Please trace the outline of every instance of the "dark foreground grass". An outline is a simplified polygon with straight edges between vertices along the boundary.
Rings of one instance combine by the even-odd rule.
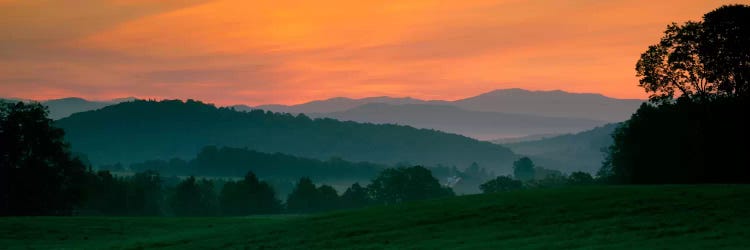
[[[499,194],[470,196],[309,216],[281,216],[229,218],[137,218],[84,217],[0,218],[0,248],[42,248],[89,249],[110,248],[136,249],[166,248],[277,249],[282,248],[315,249],[562,249],[574,248],[595,249],[750,249],[750,186],[659,186],[637,187],[597,187],[533,190]]]

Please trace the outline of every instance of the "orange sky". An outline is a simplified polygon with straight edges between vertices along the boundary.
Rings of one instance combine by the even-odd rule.
[[[337,96],[358,97],[389,95],[433,99],[456,99],[495,89],[516,87],[537,90],[560,89],[573,92],[595,92],[622,98],[646,98],[643,90],[638,88],[633,65],[642,51],[658,40],[667,24],[699,19],[705,13],[725,4],[747,2],[729,1],[579,0],[575,1],[507,0],[417,1],[326,0],[306,1],[190,0],[0,0],[0,89],[0,96],[36,99],[47,99],[74,96],[100,100],[130,96],[145,98],[195,98],[224,105],[278,103],[291,104]]]

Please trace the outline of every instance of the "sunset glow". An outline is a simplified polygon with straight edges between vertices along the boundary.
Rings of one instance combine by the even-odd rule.
[[[0,71],[0,96],[36,99],[48,99],[75,96],[97,100],[132,96],[144,98],[193,98],[224,105],[277,103],[290,104],[339,96],[354,97],[387,96],[453,100],[501,88],[523,88],[533,90],[561,89],[572,92],[593,92],[620,98],[644,98],[648,96],[637,85],[634,66],[640,53],[658,40],[669,23],[700,19],[702,14],[734,1],[657,1],[635,0],[593,1],[478,0],[466,1],[293,1],[195,0],[191,1],[121,0],[0,0]]]

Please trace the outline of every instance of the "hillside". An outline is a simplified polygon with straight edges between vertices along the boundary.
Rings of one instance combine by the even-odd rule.
[[[484,195],[476,195],[307,216],[270,216],[213,218],[63,217],[21,217],[0,219],[0,245],[8,249],[51,248],[66,249],[94,248],[149,249],[422,249],[743,249],[750,244],[747,232],[750,220],[744,213],[750,205],[750,186],[722,186],[600,186],[584,188],[542,189]]]
[[[132,97],[115,99],[108,101],[90,101],[82,98],[74,97],[67,97],[69,98],[64,98],[41,101],[41,104],[48,107],[49,114],[49,118],[56,120],[69,116],[74,113],[98,109],[122,102],[136,100]],[[33,102],[36,100],[29,100],[14,98],[10,98],[6,99],[0,98],[0,101],[5,101],[16,102],[20,101],[27,102]]]
[[[465,167],[474,162],[498,173],[509,173],[511,163],[517,156],[508,149],[502,146],[457,135],[405,126],[365,124],[327,119],[311,119],[307,117],[261,111],[241,112],[228,108],[221,108],[191,100],[185,102],[175,100],[171,101],[133,101],[110,106],[98,110],[79,113],[57,121],[56,125],[65,129],[67,138],[71,143],[74,151],[85,153],[94,164],[121,162],[125,164],[155,159],[190,158],[206,145],[245,147],[262,152],[274,153],[278,152],[303,157],[322,159],[340,157],[346,160],[390,164],[402,162],[427,165],[453,165]]]
[[[105,102],[89,101],[81,98],[69,97],[71,98],[66,98],[50,100],[41,103],[49,108],[49,118],[54,120],[62,118],[69,116],[74,113],[98,109],[107,106],[117,103],[115,102]]]
[[[310,177],[320,181],[333,180],[368,180],[372,178],[380,171],[389,166],[362,162],[354,163],[335,158],[324,161],[314,159],[298,157],[279,153],[264,153],[242,148],[233,148],[209,146],[202,149],[195,157],[188,161],[175,158],[168,160],[154,160],[131,164],[130,167],[132,171],[142,172],[148,170],[155,170],[165,175],[188,176],[192,175],[205,176],[230,177],[244,176],[249,170],[257,175],[265,179],[298,179],[302,177]]]
[[[490,141],[497,144],[503,144],[516,143],[530,141],[535,141],[558,136],[561,134],[532,134],[532,135],[516,137],[500,138],[496,139]]]
[[[626,120],[636,111],[643,101],[635,99],[616,99],[597,94],[572,93],[561,91],[532,91],[520,89],[505,89],[490,92],[473,97],[454,101],[453,105],[469,110],[526,114],[557,117],[574,117],[613,122],[620,122]]]
[[[532,134],[556,134],[578,132],[597,126],[605,124],[607,122],[576,118],[546,117],[541,116],[520,114],[472,111],[448,105],[424,104],[413,104],[395,105],[380,103],[370,103],[345,111],[322,114],[309,114],[313,117],[325,117],[348,121],[397,124],[413,126],[419,128],[429,128],[447,132],[459,134],[482,140],[504,137],[511,137]]]
[[[610,146],[613,142],[611,134],[617,127],[620,123],[613,123],[575,134],[569,134],[545,138],[540,140],[528,141],[513,143],[501,144],[513,150],[516,153],[528,156],[538,165],[547,168],[560,170],[564,172],[581,171],[592,173],[596,173],[599,169],[604,159],[604,154],[602,150]]]
[[[394,105],[411,104],[418,104],[427,103],[427,101],[412,98],[408,97],[400,98],[382,96],[380,97],[371,97],[356,99],[341,97],[332,98],[324,100],[318,100],[296,105],[277,105],[279,104],[261,105],[253,108],[257,109],[270,110],[269,111],[295,114],[302,113],[306,114],[338,112],[343,111],[367,104],[376,103],[390,104]],[[239,107],[239,110],[247,110],[252,108],[245,106],[243,107]]]
[[[411,98],[375,97],[356,99],[339,97],[293,105],[262,105],[253,108],[280,112],[313,114],[311,113],[324,113],[342,112],[365,104],[380,103],[395,105],[414,104],[431,104],[457,107],[470,111],[493,112],[540,116],[574,118],[611,122],[620,122],[628,119],[637,109],[643,101],[635,99],[618,99],[604,96],[599,94],[573,93],[562,91],[533,91],[515,88],[513,89],[501,89],[454,101],[446,100],[423,100]],[[241,108],[248,110],[252,108],[245,106]],[[325,114],[320,115],[327,118]]]
[[[455,133],[481,140],[501,138],[513,138],[541,134],[557,134],[578,132],[610,122],[620,122],[630,116],[642,101],[611,98],[595,94],[582,94],[559,91],[531,91],[520,89],[502,89],[455,101],[437,100],[423,100],[407,97],[370,97],[357,99],[341,97],[313,101],[296,105],[280,105],[272,104],[253,107],[245,105],[230,106],[239,111],[250,111],[258,109],[282,113],[298,114],[303,113],[311,117],[323,117],[361,122],[390,123],[414,126],[420,128],[436,129],[450,133]],[[57,119],[66,117],[74,113],[93,110],[125,101],[130,101],[135,98],[126,98],[107,101],[91,101],[79,98],[71,97],[42,102],[50,108],[50,118]]]

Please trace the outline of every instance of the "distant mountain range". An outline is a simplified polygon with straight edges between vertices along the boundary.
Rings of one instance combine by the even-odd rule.
[[[309,114],[338,112],[348,110],[365,104],[380,103],[396,105],[411,104],[440,103],[444,101],[426,101],[407,97],[405,98],[383,97],[371,97],[358,99],[354,99],[342,97],[330,98],[331,99],[313,101],[302,104],[289,106],[276,104],[264,105],[253,107],[242,105],[234,106],[242,110],[253,109],[259,109],[277,112],[296,114],[301,113]]]
[[[532,134],[558,134],[576,132],[595,127],[607,122],[580,118],[549,117],[533,115],[466,110],[455,106],[430,104],[412,104],[394,105],[382,103],[369,103],[344,111],[319,114],[308,114],[313,117],[326,117],[344,121],[350,121],[374,123],[384,123],[406,125],[422,128],[429,128],[485,140],[497,138],[514,137]]]
[[[60,99],[48,100],[41,103],[49,108],[49,118],[56,120],[62,118],[67,117],[74,113],[98,109],[125,101],[131,100],[133,99],[120,99],[109,101],[90,101],[80,98],[64,98]]]
[[[464,168],[475,162],[500,174],[510,173],[511,162],[519,157],[503,146],[458,135],[427,129],[418,129],[406,126],[365,124],[327,119],[311,119],[306,116],[267,112],[263,111],[242,112],[229,108],[221,108],[195,101],[147,101],[138,100],[112,105],[96,110],[77,113],[56,121],[56,125],[64,129],[73,150],[87,155],[93,164],[107,164],[119,162],[125,164],[155,159],[189,158],[195,155],[202,147],[210,145],[246,148],[262,152],[273,153],[278,152],[303,157],[326,159],[337,157],[356,162],[362,161],[384,164],[410,163],[429,166],[444,165]]]
[[[233,106],[239,110],[248,110],[259,109],[296,114],[304,113],[312,117],[325,117],[344,120],[382,124],[393,124],[408,125],[420,128],[430,128],[463,135],[482,140],[502,138],[514,138],[540,134],[558,134],[578,132],[608,123],[625,121],[642,104],[644,100],[611,98],[598,94],[583,94],[560,91],[531,91],[520,89],[503,89],[456,101],[422,100],[411,98],[372,97],[359,99],[335,98],[296,105],[264,105],[253,107],[243,105]]]
[[[559,136],[564,134],[559,134],[552,133],[548,134],[534,134],[526,136],[514,137],[507,137],[495,139],[490,141],[497,144],[504,144],[517,143],[531,141],[536,141],[540,140]]]
[[[610,146],[613,142],[611,135],[620,123],[613,123],[575,134],[569,134],[544,138],[539,140],[526,141],[515,143],[505,143],[501,144],[519,154],[528,156],[538,165],[545,168],[560,170],[564,172],[581,171],[588,172],[593,174],[597,172],[601,166],[605,155],[603,151]]]
[[[645,101],[636,99],[617,99],[604,96],[600,94],[572,93],[561,91],[531,91],[520,89],[505,89],[490,92],[473,97],[454,101],[456,106],[469,110],[525,114],[554,117],[581,118],[610,122],[619,122],[627,120],[638,108]]]
[[[615,99],[596,94],[583,94],[558,91],[531,91],[520,89],[503,89],[455,101],[423,100],[411,98],[375,97],[356,99],[339,97],[296,105],[264,105],[253,107],[242,105],[231,106],[237,110],[244,111],[259,109],[292,114],[304,113],[310,117],[317,118],[327,117],[341,120],[381,124],[394,124],[433,129],[459,134],[481,140],[504,139],[514,143],[513,138],[545,134],[555,134],[574,133],[609,123],[627,120],[643,101],[631,99]],[[49,107],[51,119],[58,119],[66,117],[74,113],[98,109],[125,101],[133,100],[136,98],[126,98],[108,101],[90,101],[79,98],[65,98],[41,102]]]
[[[55,99],[40,102],[49,108],[49,118],[56,120],[69,116],[74,113],[98,109],[111,105],[123,102],[135,100],[136,98],[128,97],[130,98],[120,98],[107,101],[90,101],[82,98],[74,97],[67,98]],[[28,100],[13,98],[8,98],[4,100],[7,100],[16,102],[21,101],[28,102],[33,100]]]
[[[365,104],[382,103],[394,105],[417,104],[427,104],[459,107],[465,110],[473,111],[494,112],[554,117],[579,118],[609,122],[620,122],[628,119],[644,100],[632,99],[617,99],[604,96],[600,94],[572,93],[557,90],[553,91],[534,91],[515,88],[496,90],[476,96],[454,101],[432,100],[423,100],[411,98],[374,97],[358,99],[342,98],[340,97],[294,105],[265,105],[250,107],[244,105],[234,106],[239,109],[262,109],[277,112],[315,114],[321,114],[345,111]]]

